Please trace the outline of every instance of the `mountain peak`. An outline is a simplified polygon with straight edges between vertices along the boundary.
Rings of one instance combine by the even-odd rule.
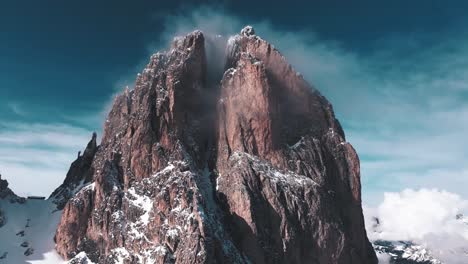
[[[253,36],[255,35],[255,31],[253,27],[249,25],[245,26],[240,32],[240,33],[243,37],[244,36],[248,37]]]
[[[57,250],[64,258],[88,259],[100,263],[115,263],[118,259],[131,263],[157,262],[166,263],[376,263],[376,257],[364,230],[360,196],[359,160],[352,146],[345,142],[344,135],[328,101],[299,76],[281,54],[268,43],[257,38],[252,27],[248,26],[228,41],[223,57],[219,51],[210,50],[215,46],[200,30],[175,38],[168,51],[154,54],[145,68],[137,77],[134,88],[117,96],[106,121],[101,145],[95,148],[95,136],[90,143],[91,155],[80,178],[88,181],[66,204],[56,234]]]

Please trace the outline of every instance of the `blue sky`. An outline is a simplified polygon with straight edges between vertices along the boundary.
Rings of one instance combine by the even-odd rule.
[[[88,141],[93,130],[100,132],[103,120],[114,95],[126,85],[131,86],[136,74],[146,62],[150,54],[165,47],[174,34],[182,34],[196,28],[212,33],[231,34],[237,32],[246,24],[253,24],[258,34],[273,43],[303,75],[331,101],[350,141],[357,150],[362,162],[363,197],[366,203],[374,204],[382,200],[384,191],[399,191],[405,188],[441,188],[468,198],[468,192],[465,187],[468,183],[468,141],[464,138],[468,128],[468,44],[465,13],[468,3],[451,1],[450,5],[443,1],[394,1],[385,4],[374,1],[316,1],[309,3],[291,0],[287,2],[254,1],[225,1],[221,4],[197,1],[190,4],[180,2],[140,1],[130,4],[126,1],[104,1],[94,2],[35,1],[0,3],[0,172],[20,194],[47,194],[62,181],[71,162]]]

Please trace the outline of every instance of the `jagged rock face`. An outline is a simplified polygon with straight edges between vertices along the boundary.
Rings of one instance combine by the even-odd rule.
[[[207,136],[212,129],[206,125],[207,113],[205,73],[206,67],[203,33],[195,32],[185,37],[174,41],[170,52],[154,54],[145,70],[137,78],[135,89],[118,96],[106,122],[103,139],[92,165],[95,171],[93,188],[84,187],[66,206],[56,235],[57,251],[68,259],[81,251],[86,251],[90,258],[101,263],[111,262],[116,257],[125,257],[130,264],[144,261],[160,263],[176,260],[180,263],[190,262],[195,259],[200,263],[215,259],[219,260],[240,257],[222,231],[216,231],[221,225],[214,216],[207,215],[207,211],[217,211],[206,200],[213,193],[200,190],[200,185],[209,185],[203,170],[207,146]]]
[[[148,65],[138,77],[134,88],[117,97],[106,122],[102,142],[86,172],[92,173],[92,183],[84,187],[66,204],[56,235],[57,250],[63,256],[78,261],[85,257],[99,263],[113,263],[118,260],[129,263],[377,263],[375,254],[367,239],[363,222],[360,195],[359,160],[353,148],[344,141],[344,134],[327,100],[305,82],[270,44],[256,36],[253,28],[245,28],[241,34],[229,40],[226,51],[226,71],[214,84],[208,68],[204,34],[198,31],[174,40],[170,51],[153,55]]]
[[[0,177],[0,196],[1,194],[0,198],[5,198],[9,193],[10,195],[11,190],[8,188],[8,184],[9,185],[7,180],[5,180],[1,179],[1,174]]]
[[[305,82],[285,61],[281,54],[268,43],[253,35],[245,33],[230,40],[229,61],[233,67],[227,71],[223,79],[219,107],[219,126],[217,160],[218,180],[218,195],[222,197],[230,214],[228,218],[235,231],[242,234],[236,238],[236,244],[254,263],[372,263],[374,256],[365,233],[361,207],[359,169],[359,160],[352,146],[344,141],[344,134],[327,100]]]
[[[68,200],[73,197],[78,190],[87,183],[91,182],[94,171],[91,165],[98,148],[97,144],[96,133],[93,133],[92,138],[85,149],[82,156],[80,151],[76,160],[72,163],[64,181],[48,198],[53,200],[59,210],[63,209]]]
[[[11,203],[23,203],[27,200],[25,198],[17,196],[12,190],[8,187],[9,185],[8,181],[1,178],[1,173],[0,176],[0,199],[4,199],[8,200]],[[0,219],[2,214],[0,211]],[[0,225],[1,227],[1,223]]]

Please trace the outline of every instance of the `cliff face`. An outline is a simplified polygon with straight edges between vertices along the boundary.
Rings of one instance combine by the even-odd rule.
[[[210,54],[206,47],[213,39],[206,39],[200,30],[174,40],[169,52],[154,54],[145,69],[138,76],[134,88],[117,97],[107,119],[101,145],[96,147],[88,166],[79,166],[76,177],[89,182],[66,203],[56,235],[57,250],[62,256],[79,261],[86,258],[99,263],[113,263],[121,260],[128,263],[377,263],[375,254],[366,236],[363,220],[360,195],[359,160],[352,146],[345,142],[344,134],[327,100],[305,82],[270,44],[256,36],[252,28],[246,27],[240,34],[229,39],[226,49],[226,69],[223,76],[216,77],[206,60]]]
[[[50,200],[57,205],[57,210],[62,210],[69,199],[73,197],[77,191],[79,191],[83,186],[87,184],[93,180],[93,173],[94,173],[92,165],[94,158],[98,148],[97,144],[96,133],[93,133],[92,138],[85,149],[83,153],[79,152],[76,160],[72,163],[64,181],[50,196],[49,199]]]

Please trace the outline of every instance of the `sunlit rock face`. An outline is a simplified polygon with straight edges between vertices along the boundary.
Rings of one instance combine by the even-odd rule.
[[[86,168],[86,182],[66,204],[55,237],[57,251],[64,257],[78,263],[83,260],[101,263],[354,263],[377,263],[376,256],[366,236],[361,206],[359,160],[352,146],[348,143],[328,101],[296,72],[273,46],[256,35],[252,27],[245,27],[240,34],[229,38],[220,56],[210,56],[221,53],[209,49],[216,40],[199,31],[174,39],[170,50],[153,55],[145,69],[138,76],[134,88],[126,91],[117,97],[106,121],[101,145],[95,149],[90,166]],[[214,69],[213,65],[226,65],[220,69]]]

